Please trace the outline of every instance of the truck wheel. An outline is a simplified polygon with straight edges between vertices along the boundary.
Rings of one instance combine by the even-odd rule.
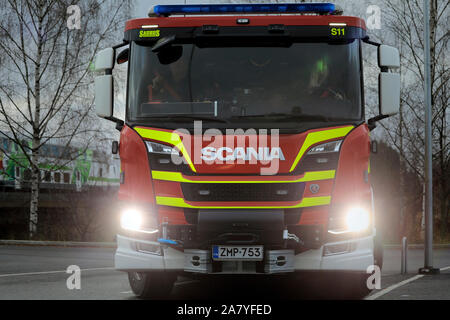
[[[329,288],[332,288],[330,295],[331,295],[333,299],[342,300],[358,300],[362,299],[371,293],[371,290],[367,286],[367,280],[369,276],[368,274],[360,273],[346,273],[342,274],[336,273],[331,275],[330,284]]]
[[[364,275],[359,275],[352,277],[352,281],[353,281],[350,286],[349,297],[347,298],[352,299],[358,299],[356,300],[362,299],[370,294],[372,290],[367,287],[367,280],[369,276],[370,275],[362,274]]]
[[[164,272],[128,272],[128,277],[131,288],[135,295],[140,298],[147,299],[165,299],[169,298],[171,292],[174,284],[177,278],[176,274]]]

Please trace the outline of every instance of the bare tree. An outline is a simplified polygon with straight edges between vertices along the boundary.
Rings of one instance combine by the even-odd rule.
[[[94,56],[100,47],[119,41],[130,6],[129,1],[59,0],[5,0],[0,7],[2,18],[0,22],[0,131],[19,146],[31,168],[30,238],[37,232],[41,154],[42,147],[49,141],[55,141],[67,147],[72,144],[77,144],[81,149],[86,148],[96,140],[101,130],[98,120],[94,121],[90,112],[93,104],[92,85],[92,76],[89,71]]]
[[[424,79],[424,54],[422,1],[416,0],[405,1],[393,0],[383,0],[384,8],[385,27],[383,37],[388,38],[387,42],[395,41],[400,49],[402,61],[402,79],[401,116],[385,127],[385,132],[390,142],[397,148],[405,165],[423,180],[424,156],[424,91],[423,87]],[[450,152],[448,119],[449,83],[450,74],[449,69],[448,47],[449,39],[448,25],[450,21],[450,2],[445,0],[432,0],[430,16],[432,107],[433,147],[433,166],[435,186],[434,201],[440,224],[440,232],[442,236],[448,232],[450,203],[449,205],[450,192],[449,179]]]

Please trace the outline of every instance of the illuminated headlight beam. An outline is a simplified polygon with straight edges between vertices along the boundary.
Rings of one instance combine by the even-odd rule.
[[[352,232],[360,232],[364,231],[368,229],[370,225],[370,216],[369,212],[361,208],[353,208],[351,209],[350,209],[346,216],[346,225],[349,231]]]
[[[122,228],[126,230],[135,231],[145,233],[156,233],[160,230],[156,229],[158,228],[146,230],[143,229],[143,217],[142,213],[138,210],[134,209],[127,209],[122,213],[120,221],[121,225]]]
[[[121,226],[123,229],[130,230],[139,230],[142,226],[142,216],[140,212],[134,209],[128,209],[122,213],[121,220]]]
[[[336,235],[350,233],[357,233],[366,231],[371,225],[371,221],[370,212],[362,208],[358,207],[355,207],[348,210],[343,218],[344,225],[340,228],[336,230],[329,230],[328,232]]]

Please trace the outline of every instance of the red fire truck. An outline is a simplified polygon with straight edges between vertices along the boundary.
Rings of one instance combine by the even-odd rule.
[[[95,80],[97,115],[116,122],[121,144],[113,143],[113,152],[119,152],[121,161],[121,182],[119,194],[121,231],[117,238],[115,268],[127,272],[133,292],[141,297],[161,297],[168,293],[179,275],[214,277],[226,274],[281,275],[287,277],[303,272],[353,274],[352,281],[365,287],[368,267],[381,264],[382,256],[376,231],[370,175],[370,133],[378,121],[398,113],[400,97],[400,75],[392,71],[400,66],[399,52],[395,48],[370,41],[362,18],[344,16],[338,7],[329,3],[222,5],[164,5],[151,7],[148,18],[130,20],[126,23],[124,43],[101,51],[96,57],[95,70],[102,73]],[[362,48],[365,44],[378,47],[380,116],[365,120],[365,108]],[[125,121],[113,116],[113,70],[115,63],[126,63],[128,72]]]

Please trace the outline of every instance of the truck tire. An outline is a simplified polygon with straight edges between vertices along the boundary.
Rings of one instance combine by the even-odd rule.
[[[353,281],[349,295],[348,299],[354,299],[359,300],[364,298],[369,295],[372,291],[372,290],[368,288],[367,283],[367,281],[369,276],[368,274],[364,274],[362,275],[358,275],[353,277],[352,281]]]
[[[177,275],[173,273],[163,272],[128,272],[128,277],[131,289],[136,296],[143,299],[168,299],[172,290],[174,284],[177,279]]]
[[[367,281],[369,274],[361,273],[335,271],[315,272],[317,273],[300,272],[288,276],[283,284],[285,290],[290,296],[290,298],[306,300],[358,300],[363,298],[370,294],[371,290],[367,286]]]
[[[368,288],[367,284],[368,274],[360,273],[349,273],[347,274],[338,275],[334,280],[335,281],[331,281],[333,289],[337,295],[335,299],[342,300],[358,300],[362,299],[370,294],[372,290]]]

